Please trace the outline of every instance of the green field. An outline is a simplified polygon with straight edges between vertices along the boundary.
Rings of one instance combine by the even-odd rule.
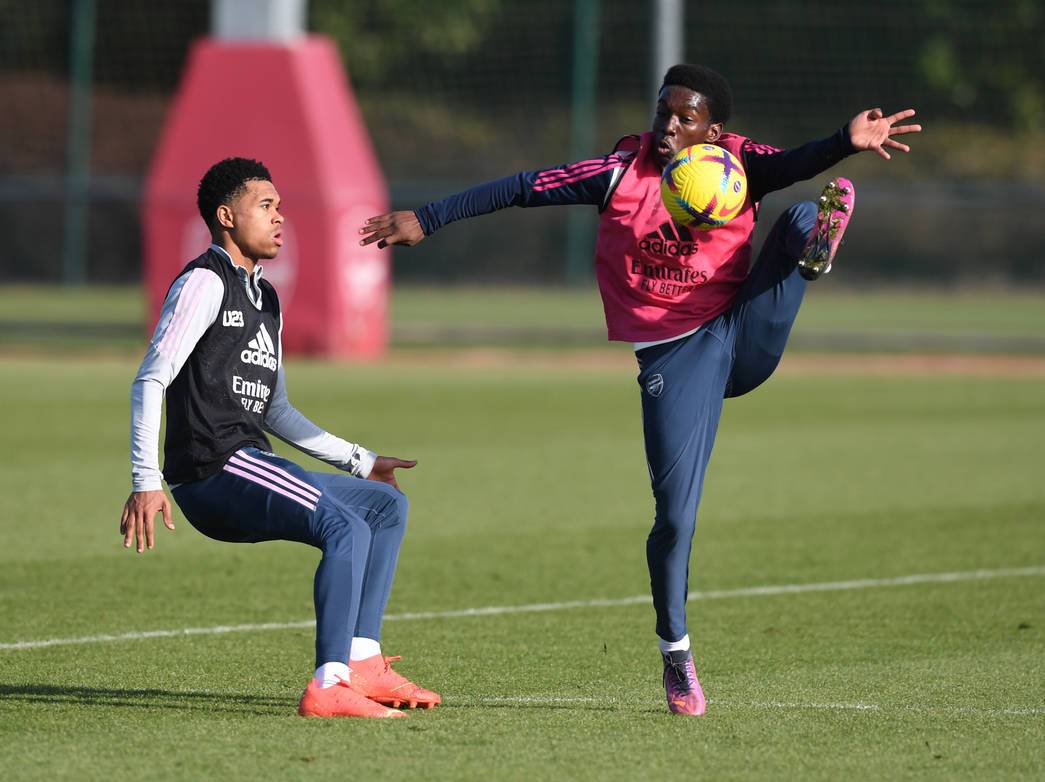
[[[1041,479],[1045,436],[1045,380],[1040,376],[885,376],[783,373],[753,395],[728,402],[697,527],[689,626],[710,708],[705,719],[672,718],[663,706],[643,550],[652,507],[640,441],[637,391],[632,371],[571,367],[569,361],[442,366],[438,362],[345,366],[290,360],[290,394],[299,407],[332,430],[387,453],[421,460],[401,481],[411,497],[411,519],[383,641],[403,672],[444,694],[442,707],[390,722],[303,721],[293,712],[312,665],[312,630],[303,626],[215,632],[217,626],[300,623],[311,619],[311,575],[318,553],[288,543],[236,546],[206,540],[176,515],[177,532],[158,531],[157,549],[142,556],[121,549],[117,516],[128,489],[127,398],[136,360],[123,354],[70,353],[24,341],[0,363],[3,510],[0,522],[0,777],[7,779],[663,779],[684,774],[713,779],[1040,779],[1045,773],[1045,485]],[[546,609],[439,617],[444,611],[536,605]],[[1042,317],[1028,305],[1013,334],[1033,334]],[[444,312],[429,303],[414,303],[416,324]],[[119,296],[98,309],[102,323],[127,302]],[[154,630],[174,632],[154,638],[97,639]],[[943,580],[888,581],[932,574],[960,574]],[[42,647],[50,639],[88,639]],[[567,608],[567,601],[605,603]]]
[[[794,349],[980,352],[989,350],[1045,355],[1045,290],[960,289],[956,290],[853,290],[824,279],[806,298],[791,342]],[[395,287],[391,300],[393,345],[431,348],[474,345],[606,347],[601,304],[593,285],[578,289],[548,288],[465,288]],[[144,331],[144,297],[138,287],[97,287],[61,289],[43,286],[0,286],[0,350],[66,352],[72,349],[87,348],[106,351],[138,351]]]

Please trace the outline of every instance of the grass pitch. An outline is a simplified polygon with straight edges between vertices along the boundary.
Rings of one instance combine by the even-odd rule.
[[[999,290],[972,288],[953,291],[913,290],[856,290],[838,286],[832,279],[823,279],[805,300],[789,350],[893,351],[1000,352],[1045,355],[1045,293],[1041,289]],[[467,346],[607,347],[601,302],[593,285],[575,289],[491,287],[462,288],[396,287],[391,300],[392,344],[432,349]],[[145,299],[139,287],[56,288],[52,286],[0,286],[0,352],[66,353],[78,349],[137,353],[144,337]]]
[[[404,673],[445,694],[444,706],[393,722],[303,721],[293,712],[312,665],[312,630],[304,626],[11,649],[16,642],[311,619],[311,575],[319,553],[288,543],[236,546],[206,540],[176,515],[177,532],[157,531],[157,549],[140,556],[121,549],[117,516],[128,489],[127,400],[134,359],[11,357],[0,364],[0,487],[4,501],[0,524],[0,777],[7,779],[645,779],[690,774],[713,779],[1042,778],[1045,731],[1045,488],[1041,479],[1045,383],[1040,377],[888,377],[784,372],[750,396],[727,403],[698,524],[691,589],[726,593],[690,603],[699,674],[712,704],[705,719],[673,718],[663,707],[651,606],[639,603],[453,617],[394,618],[386,623],[384,643]],[[318,423],[388,454],[421,460],[401,481],[411,498],[411,521],[389,610],[390,615],[626,598],[648,593],[643,547],[652,507],[641,448],[638,391],[632,373],[551,363],[348,367],[290,361],[290,397]],[[739,592],[748,588],[1016,568],[1023,575],[801,592]]]

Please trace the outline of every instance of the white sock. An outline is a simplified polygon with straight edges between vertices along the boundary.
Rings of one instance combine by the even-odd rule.
[[[677,641],[671,642],[659,639],[659,646],[661,653],[666,653],[674,651],[688,651],[690,648],[690,638],[688,634]]]
[[[347,664],[343,662],[327,662],[318,667],[315,672],[314,677],[321,687],[325,688],[337,685],[340,680],[348,681],[349,677],[349,668]]]
[[[352,640],[350,654],[350,661],[355,660],[360,660],[381,654],[381,647],[379,641],[373,639],[361,637],[354,637]]]

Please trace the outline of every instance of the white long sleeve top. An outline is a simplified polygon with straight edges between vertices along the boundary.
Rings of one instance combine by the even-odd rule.
[[[224,295],[224,284],[215,273],[206,269],[195,269],[176,280],[167,295],[145,357],[132,383],[131,398],[131,443],[132,490],[136,492],[162,489],[162,478],[158,457],[162,404],[165,390],[176,377],[203,334],[217,320]],[[277,351],[279,362],[275,387],[265,415],[265,429],[305,453],[364,479],[371,473],[377,455],[363,447],[330,434],[303,415],[289,402],[282,359],[282,318],[281,314]],[[259,284],[264,269],[257,265],[252,275],[234,264],[226,251],[217,245],[211,245],[234,267],[252,302],[260,309],[261,295]],[[182,295],[187,289],[192,295]]]

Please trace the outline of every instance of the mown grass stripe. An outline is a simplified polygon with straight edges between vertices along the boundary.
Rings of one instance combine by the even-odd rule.
[[[691,601],[852,590],[933,583],[948,583],[998,578],[1045,576],[1045,565],[1027,567],[908,575],[890,578],[751,587],[727,590],[691,592],[687,598]],[[0,643],[0,650],[15,651],[73,645],[246,632],[312,628],[316,625],[314,619],[279,623],[259,623],[162,630],[137,631],[120,634],[103,634],[87,636]],[[617,607],[650,603],[652,599],[648,595],[619,598],[583,600],[510,606],[493,606],[430,612],[412,612],[388,615],[385,621],[410,621],[491,616],[524,613],[534,613],[585,608]]]
[[[935,714],[965,714],[991,716],[1032,716],[1045,715],[1045,707],[1025,707],[993,708],[966,706],[942,706],[915,704],[888,704],[853,702],[826,702],[734,701],[727,699],[708,699],[709,706],[716,708],[791,710],[853,711],[879,713],[909,712]],[[551,706],[585,704],[600,708],[646,706],[651,708],[663,706],[660,699],[645,701],[638,704],[610,697],[554,696],[535,695],[525,696],[468,696],[444,694],[444,704],[449,706],[546,705]]]

